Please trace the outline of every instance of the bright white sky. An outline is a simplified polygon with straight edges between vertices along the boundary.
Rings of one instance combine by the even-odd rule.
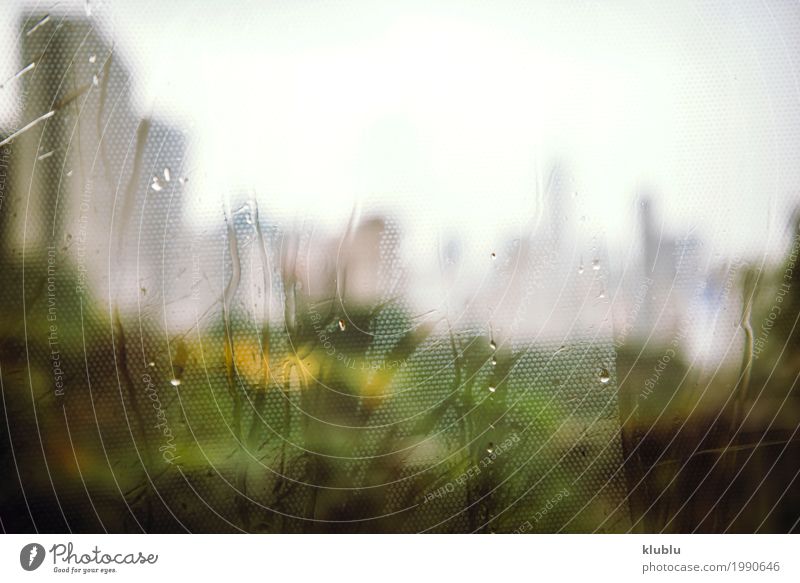
[[[135,73],[135,102],[140,111],[192,123],[194,187],[213,194],[226,189],[254,188],[268,212],[294,214],[330,222],[344,221],[357,200],[366,208],[383,207],[414,220],[417,228],[441,229],[446,222],[462,234],[512,231],[524,224],[535,209],[537,172],[556,159],[566,162],[575,176],[579,213],[603,231],[611,244],[628,242],[637,185],[649,184],[662,194],[657,206],[675,232],[697,224],[699,235],[727,250],[763,250],[767,229],[783,227],[789,203],[800,190],[800,95],[796,65],[800,54],[800,9],[797,4],[747,1],[705,8],[693,2],[432,2],[402,3],[367,0],[272,2],[109,0],[93,4],[95,16],[112,25],[117,49]],[[1,59],[9,75],[20,64]],[[8,20],[16,8],[8,6],[1,14]]]

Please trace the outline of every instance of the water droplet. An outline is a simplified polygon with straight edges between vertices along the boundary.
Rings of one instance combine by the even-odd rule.
[[[578,274],[583,274],[584,272],[584,267],[582,263],[581,263],[578,268]]]
[[[70,170],[66,172],[66,176],[69,177],[71,177],[73,174],[73,170]]]
[[[0,87],[0,88],[4,88],[6,84],[12,81],[21,77],[26,73],[34,69],[36,65],[36,62],[31,62],[16,73],[4,82]]]
[[[32,34],[39,28],[48,22],[49,22],[50,18],[51,18],[49,14],[47,14],[36,23],[31,29],[27,31],[26,36],[30,36]]]
[[[345,331],[346,327],[346,323],[343,319],[339,319],[338,322],[338,326],[341,331]]]
[[[188,178],[186,177],[180,177],[179,179],[179,183],[182,185],[187,183],[188,182]]]
[[[492,454],[494,450],[494,445],[491,441],[486,448],[487,453]]]
[[[177,378],[173,378],[170,382],[172,386],[177,387],[181,385],[181,380]]]
[[[600,372],[600,383],[605,384],[609,383],[610,379],[610,374],[609,372],[606,368],[602,368]]]
[[[89,58],[89,63],[90,63],[94,64],[96,61],[96,56],[95,54],[91,54]]]
[[[171,177],[170,171],[168,167],[165,167],[163,171],[163,175],[165,180],[168,182],[170,181]]]
[[[55,110],[51,110],[32,121],[10,135],[1,141],[0,142],[0,146],[3,146],[13,141],[17,137],[30,129],[35,126],[39,123],[55,115]]]
[[[54,150],[52,150],[38,156],[37,160],[41,161],[46,159],[50,157],[54,154]]]
[[[85,0],[84,9],[85,7],[85,13],[87,17],[91,17],[92,15],[92,8],[90,0]]]
[[[161,185],[159,181],[158,177],[154,176],[152,180],[151,187],[154,191],[159,192],[161,191],[163,187]]]
[[[148,364],[148,365],[150,368],[154,368],[155,367],[155,363],[154,361],[150,361]]]
[[[488,389],[490,393],[495,393],[496,391],[496,387],[494,386],[489,386]]]
[[[489,346],[491,350],[496,350],[497,346],[494,340],[490,340],[489,345]]]
[[[496,259],[496,254],[497,253],[493,252],[491,254],[491,259]]]
[[[95,86],[99,86],[99,79],[97,75],[95,73],[92,78],[92,84]]]
[[[237,209],[232,213],[235,215],[244,215],[246,222],[249,217],[252,211],[251,205],[249,201],[243,204]]]
[[[592,269],[596,271],[598,271],[600,268],[600,261],[597,259],[596,259],[592,261]]]
[[[497,365],[497,361],[495,357],[492,357],[491,362],[492,366],[496,366]]]

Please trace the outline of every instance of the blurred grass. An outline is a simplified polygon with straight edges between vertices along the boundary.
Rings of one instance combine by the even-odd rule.
[[[64,397],[55,396],[42,278],[26,278],[24,307],[20,262],[4,257],[4,302],[0,310],[0,359],[4,411],[2,517],[8,530],[72,531],[141,531],[390,532],[512,532],[531,519],[533,531],[785,532],[794,527],[800,505],[794,480],[798,469],[796,377],[798,370],[796,323],[800,309],[795,275],[767,349],[740,369],[708,376],[677,355],[646,400],[640,392],[664,348],[624,345],[617,353],[618,398],[597,423],[597,403],[582,408],[581,378],[570,384],[552,374],[520,375],[554,358],[553,346],[531,346],[524,353],[503,348],[495,352],[488,337],[412,325],[411,317],[395,305],[351,309],[346,317],[323,300],[295,294],[285,327],[245,331],[218,318],[202,330],[171,339],[139,329],[95,300],[80,304],[74,293],[59,296],[58,345],[67,380]],[[738,284],[753,323],[767,318],[786,264],[760,273],[748,271]],[[614,479],[585,473],[607,453],[610,435],[621,443],[622,466],[604,470]],[[390,344],[378,344],[377,335],[363,334],[381,320],[402,331]],[[145,391],[145,375],[152,380],[170,435],[157,426],[152,394]],[[59,289],[71,289],[76,275],[65,268],[59,272]],[[123,351],[135,353],[141,343],[154,359],[120,358]],[[320,341],[320,332],[337,339],[333,356]],[[521,443],[495,456],[492,451],[512,437]],[[538,521],[531,518],[558,497],[557,507]],[[169,464],[162,453],[173,446],[178,465]],[[743,371],[749,376],[749,391],[742,390]],[[29,263],[28,274],[46,271]],[[431,499],[433,491],[453,489]]]

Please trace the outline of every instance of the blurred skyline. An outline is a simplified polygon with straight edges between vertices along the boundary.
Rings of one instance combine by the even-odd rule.
[[[720,255],[776,253],[785,247],[786,218],[798,198],[800,117],[797,66],[800,21],[788,5],[672,3],[668,10],[655,11],[653,2],[566,2],[537,8],[506,2],[403,6],[354,1],[328,6],[315,3],[164,3],[118,0],[113,2],[5,3],[0,12],[6,30],[18,30],[22,12],[54,15],[36,34],[49,36],[63,14],[90,12],[95,27],[130,73],[129,98],[138,116],[163,119],[187,135],[186,174],[191,183],[191,204],[185,204],[186,220],[201,226],[218,224],[223,206],[240,191],[255,193],[261,212],[277,222],[311,220],[334,231],[342,227],[355,207],[395,216],[406,229],[405,256],[431,259],[430,242],[442,236],[461,238],[467,258],[483,254],[511,233],[527,236],[546,211],[544,184],[553,164],[569,168],[576,210],[565,219],[567,232],[597,234],[612,251],[611,262],[629,245],[639,198],[645,193],[659,209],[666,231],[692,230]],[[23,66],[16,38],[6,35],[0,67],[5,86],[0,92],[0,121],[8,128],[20,128],[18,81],[11,79]]]

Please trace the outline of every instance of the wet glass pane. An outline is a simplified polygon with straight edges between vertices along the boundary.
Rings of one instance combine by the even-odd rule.
[[[798,293],[800,113],[795,72],[800,45],[797,5],[595,2],[337,3],[85,2],[5,2],[0,11],[0,378],[2,391],[0,520],[9,532],[790,532],[798,525]]]

